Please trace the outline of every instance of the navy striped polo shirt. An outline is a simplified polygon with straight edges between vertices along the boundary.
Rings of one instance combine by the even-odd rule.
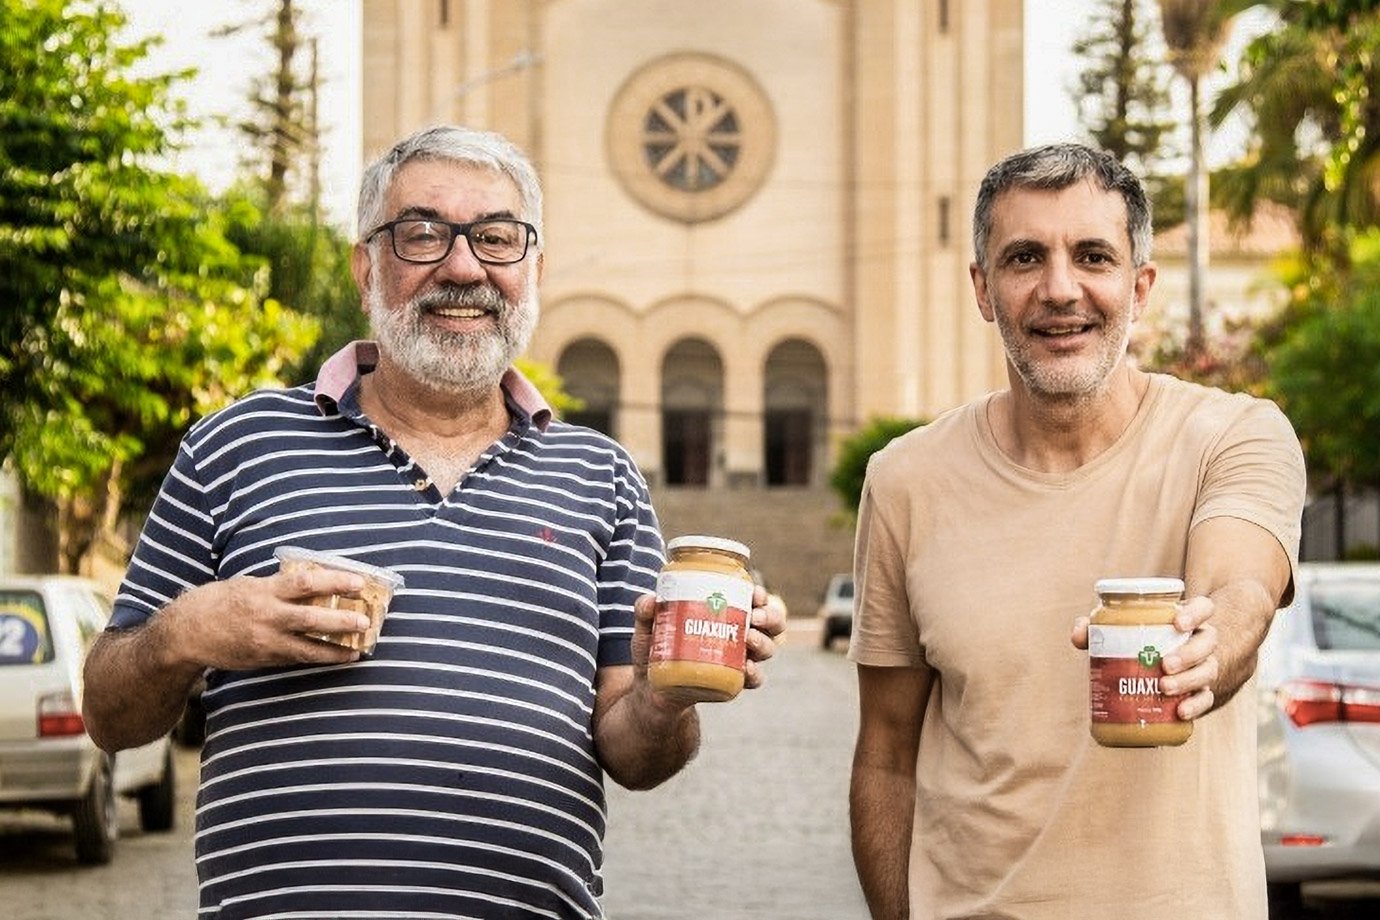
[[[187,588],[236,575],[268,575],[276,570],[275,547],[286,544],[341,554],[403,575],[372,657],[353,664],[209,673],[195,844],[202,918],[601,918],[598,903],[606,802],[590,729],[597,668],[629,663],[633,601],[654,588],[664,549],[646,485],[624,449],[598,432],[554,421],[528,381],[511,370],[503,380],[512,426],[483,455],[451,494],[445,496],[358,408],[358,378],[377,358],[372,343],[354,343],[327,362],[315,387],[260,391],[201,421],[188,433],[146,523],[116,603],[112,629],[138,625]]]

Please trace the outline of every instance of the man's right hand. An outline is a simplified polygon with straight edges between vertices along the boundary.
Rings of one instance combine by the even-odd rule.
[[[323,664],[344,663],[358,659],[359,652],[314,638],[310,634],[363,632],[371,624],[367,615],[353,610],[328,608],[310,603],[317,596],[339,595],[358,599],[366,581],[357,574],[316,567],[263,577],[241,576],[200,586],[174,600],[154,617],[165,617],[166,653],[180,663],[229,670],[239,670],[307,663]]]

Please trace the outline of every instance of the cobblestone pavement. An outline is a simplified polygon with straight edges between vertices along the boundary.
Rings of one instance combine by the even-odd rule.
[[[855,677],[841,650],[826,653],[818,648],[818,633],[796,627],[769,666],[766,685],[731,702],[700,706],[703,740],[699,756],[683,772],[654,791],[631,793],[610,785],[604,901],[610,920],[863,920],[868,917],[851,862],[847,821],[848,774],[857,722]]]
[[[865,920],[867,915],[852,868],[847,829],[847,782],[856,722],[856,692],[853,669],[840,650],[823,652],[809,623],[793,623],[789,640],[769,667],[768,685],[727,704],[701,706],[704,739],[700,756],[684,772],[655,791],[632,793],[610,784],[604,901],[610,920]],[[111,866],[89,868],[76,865],[68,822],[36,813],[0,813],[0,920],[192,920],[196,906],[196,883],[192,857],[192,813],[197,771],[197,752],[178,749],[179,811],[177,828],[167,835],[140,832],[134,803],[121,802],[122,838]],[[1296,920],[1371,920],[1380,915],[1380,882],[1306,886],[1305,910]]]

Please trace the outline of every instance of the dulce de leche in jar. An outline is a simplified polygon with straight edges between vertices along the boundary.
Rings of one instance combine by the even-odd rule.
[[[737,541],[707,536],[681,536],[667,543],[668,560],[658,577],[656,611],[647,673],[652,686],[664,694],[695,702],[733,699],[743,688],[747,632],[749,628],[754,583],[747,567],[750,549]]]
[[[1159,691],[1159,680],[1163,675],[1162,658],[1179,647],[1190,637],[1173,626],[1178,601],[1182,598],[1185,583],[1177,578],[1117,578],[1100,580],[1094,585],[1101,602],[1090,618],[1089,637],[1091,735],[1099,744],[1110,747],[1146,747],[1180,745],[1190,738],[1193,722],[1179,720],[1175,710],[1181,698],[1166,696]]]

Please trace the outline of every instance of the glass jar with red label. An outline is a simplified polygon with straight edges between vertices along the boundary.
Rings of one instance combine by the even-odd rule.
[[[658,577],[656,610],[648,668],[649,681],[659,691],[689,702],[730,700],[742,690],[754,584],[747,566],[751,551],[744,544],[728,539],[699,535],[678,537],[667,543],[668,561]]]
[[[1191,635],[1177,630],[1172,624],[1185,587],[1182,579],[1156,578],[1104,578],[1094,585],[1101,602],[1090,618],[1089,633],[1091,735],[1100,744],[1111,747],[1145,747],[1179,745],[1187,741],[1193,730],[1192,722],[1179,720],[1176,710],[1181,698],[1166,696],[1159,690],[1163,657],[1180,647]]]

